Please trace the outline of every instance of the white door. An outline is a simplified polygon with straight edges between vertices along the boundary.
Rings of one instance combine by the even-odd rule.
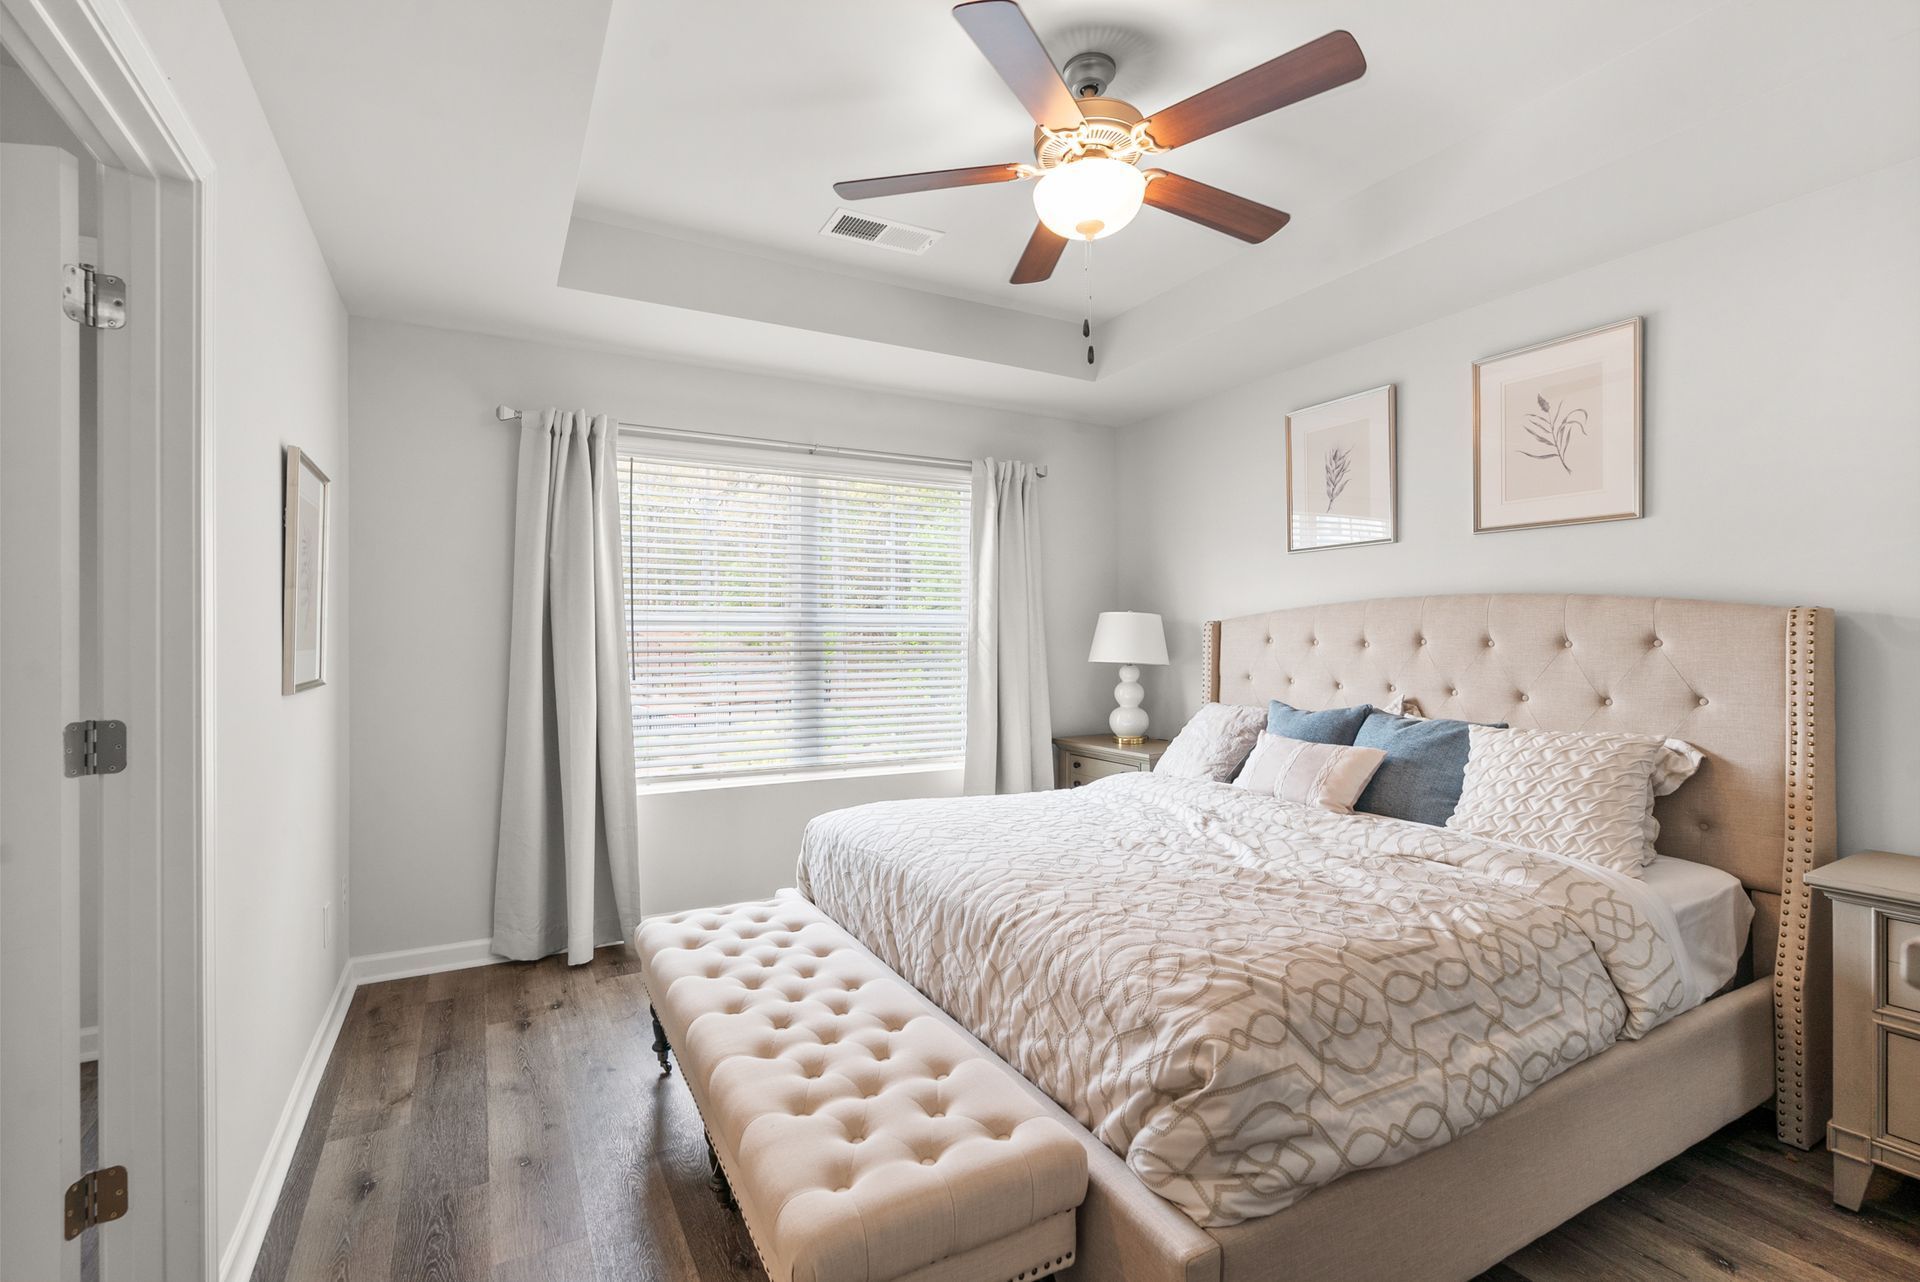
[[[79,1244],[64,1235],[64,1190],[81,1175],[79,1093],[79,781],[65,777],[62,728],[79,716],[80,475],[79,332],[60,307],[64,264],[78,262],[78,169],[73,156],[52,147],[0,144],[0,1278],[71,1282],[79,1277]]]

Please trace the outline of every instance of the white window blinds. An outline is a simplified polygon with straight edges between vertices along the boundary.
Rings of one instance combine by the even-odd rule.
[[[964,741],[965,603],[970,491],[965,474],[931,468],[874,476],[794,469],[778,459],[717,462],[656,452],[636,441],[620,455],[621,503],[637,778],[644,783],[746,775],[960,762]]]

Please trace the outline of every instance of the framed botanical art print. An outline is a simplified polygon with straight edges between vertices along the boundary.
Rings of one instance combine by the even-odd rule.
[[[1475,532],[1632,519],[1642,516],[1642,320],[1635,318],[1478,361],[1473,365]]]
[[[297,446],[287,448],[283,519],[284,564],[283,571],[283,695],[324,685],[326,638],[326,585],[328,550],[328,477]]]
[[[1288,551],[1295,552],[1395,541],[1397,534],[1395,439],[1395,389],[1391,384],[1292,412],[1285,419]]]

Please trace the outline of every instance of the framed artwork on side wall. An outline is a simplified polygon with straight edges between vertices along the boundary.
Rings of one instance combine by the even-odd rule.
[[[324,685],[326,638],[326,591],[328,540],[328,477],[297,447],[287,447],[283,511],[283,695]]]
[[[1291,412],[1285,419],[1288,552],[1298,552],[1395,541],[1397,533],[1395,434],[1395,388],[1391,384]]]
[[[1630,519],[1642,516],[1642,320],[1635,318],[1477,361],[1473,367],[1474,530],[1483,532]]]

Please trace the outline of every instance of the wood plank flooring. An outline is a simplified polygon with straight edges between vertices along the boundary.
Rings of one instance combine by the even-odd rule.
[[[654,1282],[765,1282],[743,1228],[708,1189],[703,1129],[679,1075],[659,1077],[637,967],[623,949],[613,948],[573,970],[557,960],[482,968],[368,986],[357,994],[323,1077],[252,1282]],[[1483,1274],[1486,1282],[1650,1282],[1730,1278],[1910,1282],[1920,1277],[1920,1183],[1877,1176],[1862,1215],[1831,1206],[1828,1156],[1795,1152],[1773,1139],[1771,1115],[1756,1112],[1660,1168]]]

